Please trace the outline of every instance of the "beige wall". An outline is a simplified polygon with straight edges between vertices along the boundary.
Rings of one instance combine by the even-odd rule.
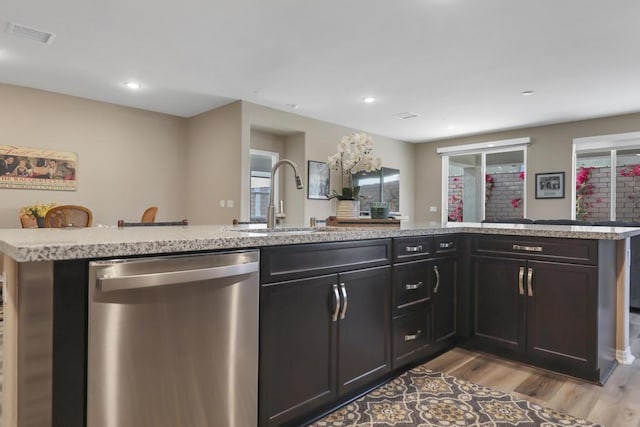
[[[188,119],[186,159],[181,166],[185,173],[183,190],[186,194],[188,218],[191,224],[232,224],[233,219],[240,219],[240,201],[238,196],[241,192],[241,122],[242,118],[240,101],[224,106]],[[220,200],[233,201],[233,207],[220,207]]]
[[[572,143],[574,138],[636,131],[640,130],[640,114],[630,114],[619,116],[572,122],[478,135],[420,144],[416,146],[415,164],[416,168],[415,181],[416,219],[425,220],[440,221],[442,173],[441,158],[436,153],[436,148],[464,144],[477,143],[523,137],[531,137],[527,155],[527,217],[535,219],[552,218],[571,218]],[[536,173],[557,172],[565,171],[566,185],[564,199],[535,200],[534,178]],[[438,213],[429,212],[429,206],[438,206]]]
[[[298,161],[298,166],[304,170],[303,181],[306,186],[307,178],[307,160],[324,161],[336,151],[336,147],[342,137],[358,130],[261,106],[243,101],[243,145],[249,147],[250,129],[257,127],[266,132],[271,129],[280,134],[291,134],[290,138],[304,138],[304,155],[303,166]],[[400,169],[401,179],[400,198],[401,202],[400,209],[403,214],[413,217],[414,211],[414,155],[416,147],[412,144],[376,135],[372,135],[374,143],[374,153],[380,157],[384,166]],[[306,190],[296,192],[292,197],[298,206],[304,206],[304,216],[303,223],[307,224],[311,216],[322,219],[335,214],[335,201],[316,200],[306,199]],[[337,188],[337,173],[331,176],[331,188]],[[243,218],[248,218],[248,202],[243,207]],[[296,156],[301,156],[301,152],[296,152]],[[243,197],[248,201],[248,193]],[[248,150],[246,156],[248,160]],[[248,168],[246,173],[248,177]]]
[[[154,205],[159,207],[157,220],[172,220],[188,218],[191,224],[230,224],[234,218],[241,218],[241,208],[248,218],[249,150],[254,138],[256,148],[268,149],[281,145],[278,151],[298,162],[304,183],[307,179],[306,160],[324,160],[333,153],[341,137],[356,130],[244,102],[236,102],[187,119],[28,88],[0,84],[0,128],[2,132],[2,144],[75,152],[78,156],[78,190],[72,192],[37,190],[0,189],[0,227],[19,227],[18,212],[21,206],[37,202],[55,201],[61,204],[78,204],[88,206],[94,212],[94,224],[114,225],[118,219],[136,221],[147,206]],[[413,216],[413,145],[374,135],[374,150],[386,166],[401,169],[401,211]],[[334,201],[307,200],[305,191],[294,190],[290,171],[285,170],[284,191],[288,224],[308,223],[309,217],[325,218],[334,213]],[[220,200],[233,200],[234,208],[220,207]],[[269,141],[269,129],[277,130],[276,139]]]
[[[146,207],[153,205],[159,206],[158,220],[185,218],[183,183],[184,171],[184,145],[187,121],[182,118],[11,85],[0,84],[0,144],[74,152],[78,155],[78,191],[65,191],[0,189],[0,228],[19,227],[18,212],[21,206],[37,202],[55,201],[61,204],[79,204],[89,207],[94,215],[94,224],[116,224],[118,219],[138,221]]]

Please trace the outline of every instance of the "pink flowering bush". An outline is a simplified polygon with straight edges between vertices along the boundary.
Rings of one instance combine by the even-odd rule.
[[[522,198],[515,198],[511,200],[511,204],[514,209],[518,208],[521,206]]]
[[[458,222],[463,222],[463,200],[461,197],[454,195],[449,196],[449,205],[454,209],[450,209],[449,221]]]
[[[640,164],[637,165],[624,168],[620,171],[620,175],[626,177],[635,177],[640,176]]]
[[[591,173],[595,167],[585,167],[581,166],[578,170],[576,177],[576,218],[580,220],[586,220],[590,215],[589,209],[593,207],[593,204],[589,202],[588,197],[594,193],[594,185],[589,182]]]
[[[490,199],[493,193],[493,191],[495,187],[495,181],[494,179],[491,175],[487,174],[485,176],[485,200],[487,203]]]

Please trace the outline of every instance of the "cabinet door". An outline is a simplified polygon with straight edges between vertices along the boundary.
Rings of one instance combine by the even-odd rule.
[[[474,310],[475,338],[478,343],[487,347],[488,351],[502,351],[519,352],[524,351],[524,292],[520,285],[525,280],[523,276],[526,269],[526,261],[501,258],[483,257],[475,257],[474,281],[475,303]]]
[[[336,306],[334,290],[333,286],[337,284],[337,275],[329,275],[261,286],[260,351],[260,426],[274,426],[289,422],[337,399],[336,339],[337,335],[337,321],[332,321],[332,314]]]
[[[452,337],[457,333],[457,307],[456,303],[457,291],[457,258],[450,258],[435,261],[429,264],[429,268],[434,276],[431,289],[432,296],[433,326],[433,342],[437,343]]]
[[[338,379],[340,395],[348,394],[357,390],[381,377],[390,371],[391,359],[391,336],[390,267],[381,267],[339,274],[339,282],[344,285],[347,297],[344,319],[339,320],[338,363],[339,368]],[[345,300],[341,305],[345,306]]]
[[[566,370],[571,368],[588,369],[595,361],[597,349],[597,267],[547,262],[528,261],[526,288],[527,314],[527,352],[539,362],[550,363],[552,368]]]

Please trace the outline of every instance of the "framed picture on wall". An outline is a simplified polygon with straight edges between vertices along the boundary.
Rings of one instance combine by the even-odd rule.
[[[555,172],[553,173],[545,173],[535,174],[535,183],[536,187],[535,194],[535,199],[560,199],[565,197],[565,172]]]
[[[307,199],[328,199],[330,184],[330,170],[328,165],[324,162],[308,160],[308,167]]]

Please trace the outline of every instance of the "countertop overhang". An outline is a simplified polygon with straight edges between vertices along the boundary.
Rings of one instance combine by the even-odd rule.
[[[640,234],[640,228],[596,226],[569,226],[528,224],[462,223],[417,223],[413,224],[403,223],[401,228],[381,227],[356,227],[283,228],[281,232],[271,231],[255,226],[194,225],[184,226],[127,227],[123,228],[109,227],[41,229],[0,229],[0,251],[18,262],[70,260],[188,252],[225,249],[252,248],[268,246],[370,239],[379,238],[457,233],[465,233],[602,240],[620,240]]]

